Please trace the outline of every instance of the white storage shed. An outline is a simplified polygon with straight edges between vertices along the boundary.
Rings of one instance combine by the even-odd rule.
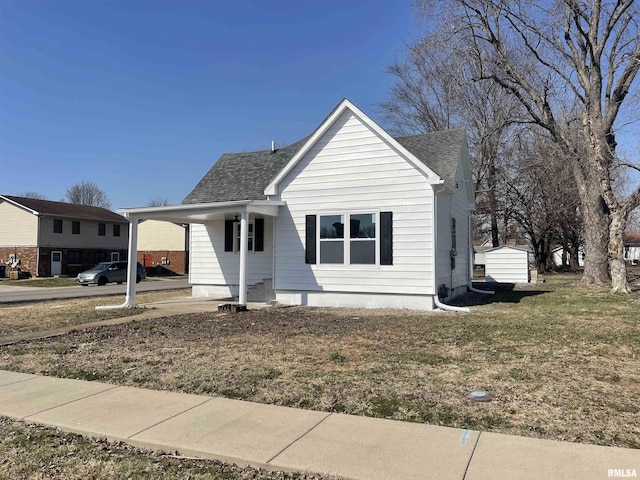
[[[506,246],[501,246],[490,249],[485,252],[485,278],[487,282],[512,283],[529,283],[529,252],[522,248]]]

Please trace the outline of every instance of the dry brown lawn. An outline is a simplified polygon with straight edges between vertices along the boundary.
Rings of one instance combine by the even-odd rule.
[[[96,311],[95,306],[102,305],[123,303],[125,296],[116,296],[70,299],[42,302],[30,302],[6,304],[0,304],[0,337],[22,333],[44,330],[127,316],[142,312],[141,307],[133,310],[116,310]],[[177,290],[138,293],[136,297],[139,303],[149,303],[176,297],[190,296],[190,289]]]
[[[472,314],[418,312],[414,311],[276,307],[239,314],[218,313],[183,315],[77,332],[61,337],[0,348],[0,369],[108,382],[116,384],[228,397],[273,404],[577,442],[640,448],[640,294],[612,295],[600,288],[574,289],[574,276],[550,276],[547,283],[506,291],[473,308]],[[496,396],[491,403],[470,403],[464,395],[480,388]]]

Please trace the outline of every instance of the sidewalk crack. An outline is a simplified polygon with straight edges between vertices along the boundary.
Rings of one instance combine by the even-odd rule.
[[[271,462],[297,442],[319,426],[333,414],[329,413],[316,424],[310,428],[305,432],[296,438],[278,452],[273,456],[266,461],[267,464],[271,463]]]
[[[134,433],[127,437],[127,439],[131,439],[136,436],[144,432],[157,426],[181,415],[203,405],[208,402],[212,401],[212,398],[206,398],[204,401],[184,410],[164,419],[139,431]]]
[[[466,479],[469,468],[472,461],[482,433],[483,432],[479,432],[475,443],[468,461],[463,474],[462,480]]]
[[[34,413],[30,413],[29,415],[22,417],[22,420],[25,420],[36,415],[68,405],[79,401],[88,398],[93,397],[120,387],[116,385],[109,388],[80,397],[51,407]]]

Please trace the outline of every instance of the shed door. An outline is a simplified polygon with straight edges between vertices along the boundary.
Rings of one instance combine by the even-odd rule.
[[[53,251],[51,254],[51,276],[57,276],[61,275],[62,271],[62,251]]]

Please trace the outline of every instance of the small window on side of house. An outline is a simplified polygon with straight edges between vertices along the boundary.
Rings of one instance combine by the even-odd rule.
[[[80,222],[78,221],[72,221],[72,234],[78,235],[79,233],[80,235]]]
[[[71,267],[71,265],[75,266],[82,265],[82,255],[80,251],[78,250],[71,250],[67,252],[67,262]]]
[[[115,237],[119,237],[120,235],[120,227],[122,227],[118,224],[114,224],[113,227],[113,236]]]
[[[63,231],[63,223],[61,219],[54,219],[53,224],[53,232],[56,233],[62,233]]]
[[[106,234],[106,224],[104,223],[99,223],[98,226],[98,235],[101,236],[105,236]]]

